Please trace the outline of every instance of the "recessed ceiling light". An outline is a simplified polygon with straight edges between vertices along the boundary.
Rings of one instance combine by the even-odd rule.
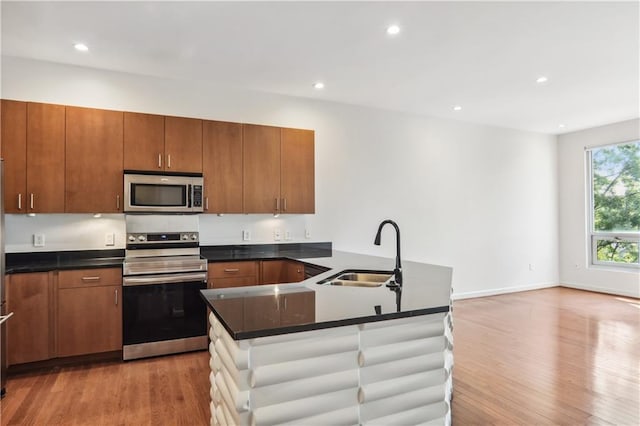
[[[400,27],[397,25],[392,25],[386,28],[388,29],[386,30],[387,34],[392,35],[397,35],[400,31]]]
[[[83,52],[87,52],[89,50],[88,46],[82,43],[76,43],[75,45],[74,43],[74,48],[79,51]]]
[[[453,108],[454,111],[461,111],[462,109],[463,108],[459,105],[455,105]]]
[[[545,83],[549,80],[548,79],[546,76],[541,76],[536,79],[536,83],[540,84]]]
[[[324,83],[320,82],[317,82],[313,84],[313,87],[318,90],[324,89],[325,86]]]

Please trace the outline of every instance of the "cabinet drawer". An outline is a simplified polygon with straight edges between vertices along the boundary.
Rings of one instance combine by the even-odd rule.
[[[210,263],[208,266],[208,274],[210,278],[222,278],[245,277],[251,277],[257,280],[258,263],[254,261],[243,261],[239,262],[232,262]]]
[[[214,288],[214,289],[235,287],[250,286],[258,285],[257,284],[255,277],[238,277],[236,278],[213,278],[209,280],[209,288]]]
[[[63,270],[59,272],[58,287],[59,289],[64,288],[87,287],[92,286],[120,286],[122,283],[122,268],[95,268],[93,269]]]

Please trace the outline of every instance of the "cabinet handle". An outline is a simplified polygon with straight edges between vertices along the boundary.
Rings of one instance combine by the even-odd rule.
[[[18,195],[18,209],[21,210],[22,210],[22,195],[20,192]]]
[[[224,272],[239,272],[239,269],[237,268],[226,268],[225,267]]]
[[[87,277],[82,277],[82,280],[85,281],[97,281],[101,279],[101,277],[99,276],[91,276]]]
[[[209,208],[209,198],[207,197],[205,197],[205,210],[207,210],[208,212]]]
[[[118,289],[115,289],[115,306],[118,306]]]
[[[284,299],[284,310],[287,310],[287,300],[286,296],[282,299]]]
[[[117,205],[117,210],[120,210],[120,197],[118,194],[116,197],[117,201],[116,199],[117,203],[116,203]]]
[[[275,198],[276,205],[275,210],[277,213],[280,209],[280,200],[279,198]]]
[[[283,211],[286,211],[287,209],[287,205],[286,198],[283,198]]]
[[[34,208],[34,195],[32,192],[30,195],[30,209],[33,210]]]
[[[167,154],[167,168],[171,168],[171,158],[170,154]]]
[[[162,155],[160,152],[158,155],[158,168],[162,168]]]

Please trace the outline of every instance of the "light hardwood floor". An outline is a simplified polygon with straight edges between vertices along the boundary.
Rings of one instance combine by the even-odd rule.
[[[600,424],[639,425],[640,419],[640,300],[560,288],[542,290],[454,302],[454,350],[455,354],[453,416],[454,425],[481,424],[525,425],[568,424]],[[209,424],[208,357],[206,351],[123,363],[103,363],[80,367],[66,367],[47,372],[18,375],[9,379],[6,398],[1,401],[1,424],[66,425],[205,425]]]

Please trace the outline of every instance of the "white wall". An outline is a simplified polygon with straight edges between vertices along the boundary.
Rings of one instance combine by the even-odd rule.
[[[385,218],[395,219],[402,228],[403,259],[454,266],[454,291],[462,297],[553,285],[558,283],[557,153],[556,139],[552,136],[333,103],[238,90],[201,82],[169,80],[5,57],[2,62],[2,98],[116,109],[316,129],[316,214],[275,218],[262,215],[201,216],[200,228],[205,244],[240,242],[241,228],[253,227],[254,240],[272,241],[272,227],[290,228],[297,241],[308,228],[314,241],[333,241],[336,249],[393,256],[395,244],[391,231],[385,230],[382,247],[372,246],[378,223]],[[21,227],[20,233],[30,232],[24,221],[19,223],[9,216],[7,223]]]
[[[559,176],[560,200],[560,282],[565,286],[631,296],[640,297],[640,272],[629,270],[612,269],[606,267],[589,265],[590,242],[588,236],[588,203],[586,147],[636,140],[640,139],[640,119],[636,119],[561,135],[558,139]]]

